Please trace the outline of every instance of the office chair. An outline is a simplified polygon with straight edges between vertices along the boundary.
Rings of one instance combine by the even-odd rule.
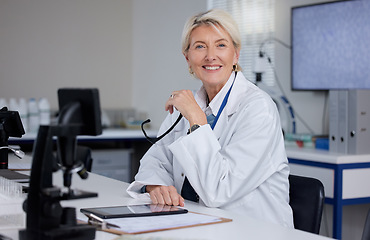
[[[93,162],[91,154],[91,150],[89,147],[83,146],[77,146],[76,153],[76,155],[77,159],[81,160],[84,164],[85,168],[88,172],[91,172],[92,166],[92,162]]]
[[[366,220],[365,221],[363,232],[361,240],[370,240],[370,211],[369,209]]]
[[[324,193],[324,187],[322,183],[318,179],[307,177],[292,175],[289,176],[290,190],[290,205],[293,211],[293,218],[295,229],[297,229],[317,234],[319,234],[324,203],[325,196]]]

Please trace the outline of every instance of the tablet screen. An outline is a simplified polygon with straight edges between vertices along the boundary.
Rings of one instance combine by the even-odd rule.
[[[150,216],[161,215],[176,214],[185,213],[189,212],[186,209],[174,206],[162,205],[148,204],[143,205],[139,205],[121,206],[106,207],[92,208],[82,208],[80,211],[85,214],[93,214],[99,217],[107,219],[108,218],[136,217],[143,216]]]

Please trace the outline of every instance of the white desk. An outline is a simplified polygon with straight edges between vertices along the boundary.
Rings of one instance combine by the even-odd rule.
[[[298,239],[303,240],[311,240],[330,239],[325,237],[297,230],[287,228],[276,225],[255,220],[248,217],[222,210],[213,208],[209,208],[187,201],[185,207],[191,211],[227,218],[232,218],[232,222],[223,223],[201,226],[172,230],[142,234],[143,239],[151,237],[158,237],[178,239],[206,239],[219,240],[231,239],[235,240],[242,239],[259,239],[294,240]],[[76,175],[73,176],[72,187],[89,191],[98,192],[98,198],[92,198],[62,202],[62,206],[71,206],[76,207],[78,217],[85,217],[79,211],[80,208],[89,207],[136,204],[143,203],[128,196],[126,192],[127,183],[122,182],[94,174],[91,174],[87,180],[82,180]],[[118,236],[103,232],[97,231],[96,235],[98,240],[104,240],[113,239]],[[11,237],[15,240],[18,239],[18,229],[10,229],[8,230],[1,230],[1,233]],[[60,172],[54,173],[54,185],[62,186],[62,176]],[[29,157],[26,161],[30,161]]]
[[[102,134],[98,136],[78,136],[77,139],[79,144],[91,146],[92,150],[101,143],[105,146],[105,143],[113,144],[115,149],[133,149],[131,157],[130,168],[130,178],[132,181],[139,168],[139,162],[142,157],[151,145],[146,139],[144,135],[141,130],[137,129],[129,129],[117,128],[115,129],[104,129]],[[26,146],[29,150],[27,151],[32,151],[32,145],[37,137],[37,133],[27,133],[21,137],[23,138],[15,138],[13,137],[9,138],[9,145],[17,145]],[[150,129],[146,131],[148,136],[153,138],[157,136],[157,130]]]
[[[287,152],[292,174],[314,177],[322,181],[325,189],[325,202],[329,204],[333,205],[333,237],[337,239],[341,239],[342,231],[342,209],[344,205],[349,205],[366,203],[370,203],[370,154],[362,155],[350,155],[335,153],[323,150],[287,147]]]
[[[79,136],[76,138],[80,141],[109,141],[132,140],[145,140],[145,137],[141,130],[129,129],[122,129],[119,128],[115,129],[104,129],[102,134],[98,136]],[[26,134],[21,137],[23,138],[19,138],[11,137],[9,139],[9,144],[33,143],[37,136],[37,133],[26,133]],[[147,130],[147,135],[150,137],[156,137],[157,131],[158,130]]]

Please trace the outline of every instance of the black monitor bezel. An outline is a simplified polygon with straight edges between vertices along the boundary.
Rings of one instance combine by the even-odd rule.
[[[68,107],[74,103],[80,103],[81,118],[82,122],[78,123],[81,126],[79,135],[85,135],[96,136],[102,134],[101,114],[99,92],[97,88],[62,88],[58,90],[58,95],[60,114],[64,111],[68,111]]]

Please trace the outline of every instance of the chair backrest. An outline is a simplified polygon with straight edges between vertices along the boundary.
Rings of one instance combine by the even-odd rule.
[[[319,234],[324,203],[325,196],[324,191],[324,187],[322,183],[317,179],[313,178],[294,175],[289,175],[290,191],[290,205],[293,211],[293,218],[295,229],[297,229],[317,234]]]
[[[367,214],[367,217],[365,221],[362,237],[361,239],[364,240],[370,240],[370,209]]]

